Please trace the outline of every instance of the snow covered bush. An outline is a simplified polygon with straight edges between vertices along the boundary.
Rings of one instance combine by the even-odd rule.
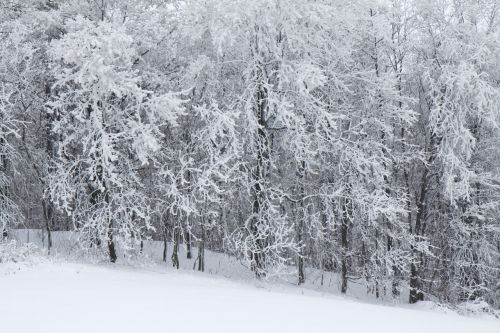
[[[15,263],[28,261],[32,260],[32,258],[37,249],[35,245],[31,243],[23,244],[19,244],[14,240],[7,240],[5,241],[0,241],[0,263],[7,263],[11,262]]]

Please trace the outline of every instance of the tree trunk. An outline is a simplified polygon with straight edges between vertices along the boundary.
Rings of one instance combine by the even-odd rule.
[[[298,285],[305,283],[305,278],[304,263],[304,259],[302,254],[300,254],[298,258]]]
[[[300,246],[300,249],[298,255],[297,267],[298,269],[298,285],[305,283],[305,279],[304,256],[304,246],[303,242],[304,222],[304,211],[303,213],[304,205],[302,201],[300,207],[301,205],[302,212],[299,212],[298,217],[299,220],[297,224],[297,241]]]
[[[428,156],[421,180],[420,185],[420,194],[417,203],[417,210],[414,229],[412,230],[410,223],[410,234],[413,234],[418,237],[423,237],[425,228],[425,220],[427,212],[427,203],[428,185],[431,178],[430,169],[436,157],[435,152],[436,147],[440,144],[441,138],[432,133],[431,133],[429,145],[427,150]],[[424,295],[421,289],[422,287],[422,283],[419,269],[423,262],[423,254],[419,252],[411,245],[411,249],[414,257],[410,267],[410,291],[409,302],[412,304],[424,299]],[[416,263],[414,258],[418,258]]]
[[[297,229],[297,239],[299,246],[300,244],[300,249],[298,255],[298,285],[305,283],[304,255],[303,236],[304,223],[303,218],[304,218],[303,214],[299,214],[299,219]],[[301,208],[304,209],[303,204],[303,202],[301,202]]]
[[[117,259],[117,255],[116,253],[114,240],[113,238],[112,223],[110,223],[108,230],[108,248],[110,260],[111,263],[115,263]]]
[[[400,272],[397,266],[393,264],[392,268],[393,272],[392,287],[391,293],[392,293],[393,298],[397,298],[400,294],[399,287]],[[394,241],[392,237],[388,236],[387,239],[387,251],[389,252],[392,250]]]
[[[348,281],[347,276],[348,269],[347,268],[347,232],[348,230],[346,222],[342,222],[341,231],[341,243],[342,249],[341,270],[341,293],[345,294],[347,290],[347,285]]]
[[[163,223],[163,256],[162,258],[163,262],[167,262],[167,256],[168,236],[168,212],[166,215],[162,215]]]
[[[179,228],[175,228],[174,233],[174,239],[173,252],[171,258],[173,266],[174,267],[177,269],[179,269],[179,261],[178,254],[180,233],[178,229]]]
[[[187,259],[192,259],[191,241],[191,235],[190,230],[188,230],[185,235],[186,249],[187,255]]]
[[[350,215],[348,207],[350,204],[348,199],[343,199],[342,218],[341,229],[340,227],[341,235],[341,245],[342,249],[341,268],[341,293],[345,294],[347,290],[348,278],[348,232]]]
[[[303,184],[299,185],[300,206],[300,210],[297,215],[298,219],[297,228],[297,238],[300,249],[298,255],[298,285],[305,283],[304,253],[304,246],[303,241],[304,227],[306,216],[306,208],[304,203],[305,191]],[[297,176],[300,183],[302,183],[304,179],[305,175],[305,161],[301,161],[299,167],[297,171]]]
[[[204,256],[205,246],[205,230],[203,226],[203,224],[201,228],[202,230],[201,240],[199,244],[198,255],[198,259],[197,257],[198,263],[198,271],[204,272],[205,266]]]
[[[163,246],[164,244],[163,251],[163,259],[162,257],[163,262],[167,262],[167,237],[165,232],[163,239]]]
[[[251,229],[257,250],[251,254],[252,266],[258,278],[265,276],[265,255],[264,251],[267,244],[267,240],[264,235],[260,235],[260,225],[266,223],[267,217],[265,212],[266,208],[265,198],[265,194],[262,186],[264,182],[269,156],[268,147],[268,139],[265,130],[266,124],[265,119],[265,115],[267,107],[267,92],[266,88],[259,85],[257,96],[256,114],[259,126],[257,133],[257,157],[256,155],[257,164],[253,171],[253,192],[254,197],[252,211],[254,216]]]
[[[5,173],[7,169],[7,158],[6,154],[2,153],[1,155],[0,153],[0,172]],[[8,227],[10,227],[6,224],[4,224],[2,230],[2,238],[7,240],[8,236]],[[2,187],[0,187],[0,201],[3,201],[3,197],[6,196],[6,188]],[[4,151],[5,141],[4,137],[0,138],[0,151]]]
[[[423,262],[421,262],[420,258],[416,264],[415,260],[420,257],[418,251],[412,246],[411,248],[414,258],[411,263],[410,270],[410,288],[409,303],[412,304],[424,299],[423,294],[421,290],[421,279],[419,275],[419,270],[417,265],[419,265]],[[429,171],[427,166],[422,174],[420,193],[419,198],[417,204],[417,211],[415,223],[415,227],[412,231],[411,227],[409,232],[417,236],[421,236],[422,222],[426,212],[426,199],[427,189],[428,175]]]
[[[48,239],[47,246],[49,256],[52,246],[52,239],[51,235],[50,222],[52,218],[53,213],[51,207],[47,207],[47,203],[45,199],[42,199],[42,206],[45,222],[45,228],[47,232],[47,241]]]

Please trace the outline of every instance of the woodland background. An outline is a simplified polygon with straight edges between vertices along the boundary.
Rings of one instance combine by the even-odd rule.
[[[204,249],[235,255],[260,279],[277,274],[285,267],[297,266],[297,283],[306,281],[305,266],[339,273],[343,293],[352,281],[362,281],[376,297],[396,297],[406,289],[411,303],[430,298],[453,304],[481,299],[498,306],[500,255],[500,8],[496,0],[349,0],[195,0],[173,1],[147,0],[1,0],[0,7],[0,225],[6,238],[15,228],[44,228],[50,252],[50,231],[75,230],[81,248],[100,252],[112,262],[117,260],[117,245],[133,253],[146,239],[159,240],[174,248],[172,258],[162,258],[179,267],[178,246],[187,247],[187,257],[197,257],[197,270],[204,271]]]

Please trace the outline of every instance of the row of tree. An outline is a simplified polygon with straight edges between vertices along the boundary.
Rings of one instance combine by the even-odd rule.
[[[117,241],[125,250],[149,238],[163,241],[173,243],[172,264],[179,266],[178,247],[196,245],[198,270],[204,271],[204,248],[237,255],[260,278],[296,264],[299,284],[306,282],[306,266],[339,273],[343,293],[352,279],[361,279],[375,296],[397,295],[409,287],[411,303],[429,297],[452,303],[482,298],[495,303],[494,291],[500,266],[500,12],[496,0],[350,0],[202,0],[4,0],[0,5],[0,224],[5,231],[20,224],[45,228],[51,248],[50,230],[78,230],[81,246],[105,250],[113,263],[117,258]]]

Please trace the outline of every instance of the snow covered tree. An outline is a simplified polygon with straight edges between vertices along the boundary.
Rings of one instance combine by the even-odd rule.
[[[410,278],[410,303],[423,298],[423,290],[432,290],[435,283],[443,293],[440,297],[458,297],[462,299],[473,299],[485,294],[495,277],[495,259],[491,256],[498,233],[498,220],[489,215],[498,209],[495,193],[497,189],[490,177],[496,178],[496,170],[491,168],[485,155],[497,156],[489,140],[483,141],[485,137],[497,138],[499,96],[498,81],[489,56],[498,52],[498,47],[493,41],[495,33],[495,7],[487,2],[479,5],[445,2],[437,4],[416,4],[419,31],[414,36],[419,44],[416,78],[419,95],[418,109],[421,116],[420,124],[424,129],[420,143],[426,155],[419,177],[416,201],[417,213],[412,231],[419,237],[428,237],[430,242],[439,252],[436,257],[427,257],[421,254],[416,255]],[[423,285],[426,273],[430,282],[429,288]],[[435,281],[437,275],[440,282]]]
[[[51,178],[51,194],[59,206],[69,213],[82,238],[96,245],[103,239],[108,245],[110,259],[113,263],[117,259],[114,241],[115,234],[126,244],[132,239],[137,240],[144,230],[151,228],[148,212],[148,205],[142,193],[143,185],[139,175],[140,168],[148,164],[159,147],[162,136],[160,126],[175,125],[178,114],[183,113],[182,100],[174,94],[167,93],[159,95],[141,88],[139,77],[132,67],[138,56],[131,37],[127,35],[124,27],[112,22],[96,22],[80,17],[65,22],[67,31],[62,39],[51,42],[51,54],[54,64],[53,73],[56,80],[53,99],[49,104],[57,119],[53,129],[61,136],[55,165],[56,171]]]

